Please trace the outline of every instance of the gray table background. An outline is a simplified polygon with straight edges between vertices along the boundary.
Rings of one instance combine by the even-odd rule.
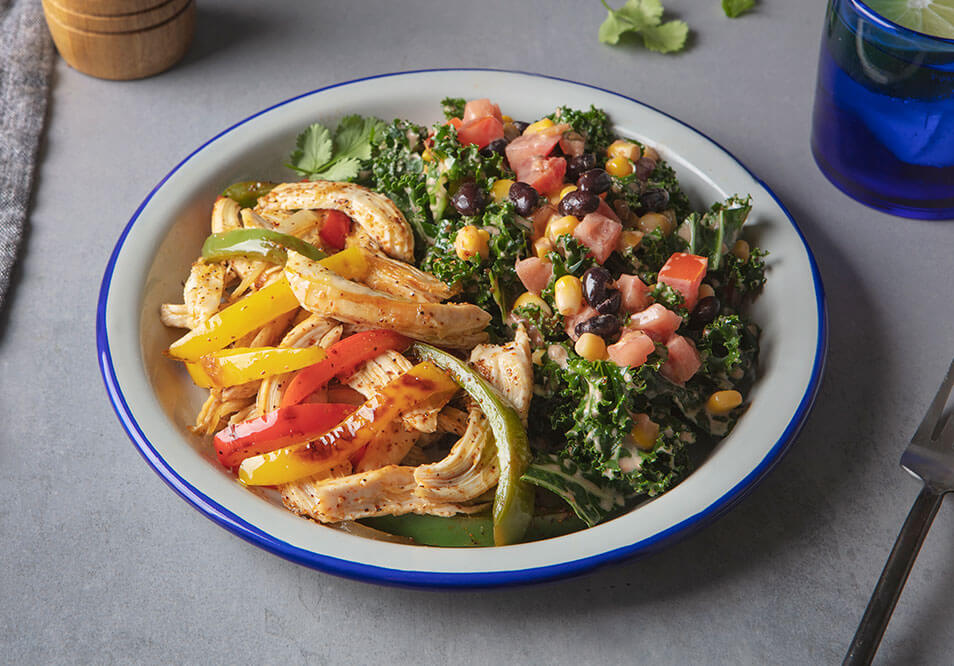
[[[318,3],[200,0],[196,41],[185,62],[159,77],[125,84],[92,79],[58,62],[28,235],[0,330],[0,661],[11,663],[81,662],[448,663],[739,663],[818,664],[839,662],[918,485],[898,468],[898,458],[953,354],[954,226],[905,220],[870,211],[836,191],[814,167],[808,142],[816,60],[825,2],[762,0],[758,12],[732,22],[723,16],[716,0],[667,0],[666,5],[692,26],[691,49],[675,57],[600,45],[595,32],[606,13],[597,2],[386,2]],[[384,588],[317,573],[272,556],[217,527],[177,497],[142,461],[109,407],[97,368],[94,323],[99,282],[117,236],[143,197],[172,166],[208,137],[266,106],[315,87],[381,72],[447,66],[484,66],[528,70],[583,81],[633,96],[683,119],[727,147],[772,186],[797,219],[816,255],[826,284],[831,325],[829,363],[816,407],[791,452],[751,496],[722,520],[660,554],[566,581],[506,590],[451,593]],[[954,653],[954,505],[943,506],[885,636],[879,663],[951,664]]]

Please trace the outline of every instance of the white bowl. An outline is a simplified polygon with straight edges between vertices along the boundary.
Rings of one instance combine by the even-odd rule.
[[[97,320],[98,348],[102,375],[118,418],[148,463],[176,492],[211,519],[253,543],[290,560],[328,572],[369,581],[422,586],[471,587],[539,581],[578,573],[602,564],[660,549],[727,511],[776,464],[803,424],[819,386],[828,339],[822,286],[814,260],[794,221],[769,189],[719,145],[683,123],[627,97],[587,85],[522,73],[471,69],[406,72],[362,79],[310,92],[265,110],[215,136],[175,167],[143,201],[118,240],[103,278]],[[763,329],[760,377],[752,393],[752,406],[699,469],[673,490],[619,518],[577,533],[536,543],[477,549],[449,549],[378,542],[334,530],[293,515],[267,494],[251,493],[215,463],[209,446],[187,430],[204,398],[180,366],[161,355],[178,333],[159,323],[159,304],[180,301],[182,283],[207,234],[211,203],[228,184],[239,180],[295,178],[282,165],[300,129],[317,120],[329,125],[350,112],[431,123],[440,117],[439,101],[445,97],[490,98],[514,118],[535,119],[561,105],[587,109],[591,103],[608,111],[619,132],[656,146],[675,168],[696,208],[736,193],[752,193],[751,235],[770,252],[768,282],[750,314]]]

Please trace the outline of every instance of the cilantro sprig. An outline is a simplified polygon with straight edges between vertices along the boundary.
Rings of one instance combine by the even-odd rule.
[[[737,18],[742,14],[754,8],[755,4],[755,0],[722,0],[722,8],[728,18]]]
[[[600,26],[598,37],[601,42],[612,45],[618,43],[621,36],[627,33],[640,34],[647,49],[663,53],[667,53],[682,50],[685,46],[689,29],[684,21],[678,20],[662,21],[663,7],[660,0],[628,0],[620,9],[615,10],[607,4],[605,0],[601,0],[609,15]]]
[[[297,136],[296,147],[290,156],[290,162],[286,165],[309,180],[318,180],[346,181],[356,178],[364,163],[370,159],[374,133],[382,124],[380,120],[372,117],[363,117],[359,115],[350,115],[341,119],[333,134],[328,128],[318,123],[314,123]]]

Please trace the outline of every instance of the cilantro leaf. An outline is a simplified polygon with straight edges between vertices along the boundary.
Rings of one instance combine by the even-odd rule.
[[[682,50],[685,46],[688,34],[688,25],[682,20],[672,20],[657,26],[644,29],[642,33],[644,44],[650,50],[662,53],[668,53]]]
[[[664,53],[676,51],[684,48],[689,29],[685,22],[677,20],[662,23],[663,7],[660,0],[627,0],[621,9],[615,10],[606,4],[606,0],[601,0],[608,13],[607,17],[601,25],[597,36],[601,42],[612,45],[618,43],[621,36],[626,33],[640,34],[646,47],[652,50]]]
[[[727,17],[736,18],[742,14],[754,8],[755,4],[755,0],[722,0],[722,7]]]
[[[291,155],[288,167],[311,180],[321,179],[338,181],[351,180],[357,176],[363,163],[371,158],[371,143],[374,132],[382,125],[376,118],[351,115],[341,119],[332,138],[331,132],[321,124],[315,122],[297,137],[296,148]]]
[[[287,166],[304,175],[317,171],[331,159],[333,144],[330,131],[320,123],[314,123],[298,135],[295,148],[290,157],[290,162]]]

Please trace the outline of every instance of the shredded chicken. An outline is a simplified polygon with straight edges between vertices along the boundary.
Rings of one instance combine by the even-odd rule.
[[[305,308],[314,313],[332,317],[345,322],[395,330],[414,338],[448,347],[469,348],[487,339],[485,329],[492,317],[476,305],[459,304],[418,303],[387,294],[346,279],[293,251],[289,251],[284,272],[294,293]]]
[[[347,215],[370,235],[381,249],[390,256],[410,263],[414,258],[414,238],[411,228],[403,214],[391,200],[384,196],[361,186],[350,183],[326,181],[308,181],[281,184],[259,199],[256,211],[260,213],[312,209],[324,209],[339,210]]]
[[[513,341],[505,345],[479,345],[472,350],[470,358],[471,365],[496,387],[514,407],[526,425],[533,391],[533,374],[529,336],[521,324]]]
[[[469,412],[466,429],[445,458],[441,461],[416,467],[414,476],[418,486],[416,494],[421,497],[436,500],[456,502],[472,500],[496,485],[499,477],[496,461],[496,447],[489,423],[479,407],[473,405]]]

